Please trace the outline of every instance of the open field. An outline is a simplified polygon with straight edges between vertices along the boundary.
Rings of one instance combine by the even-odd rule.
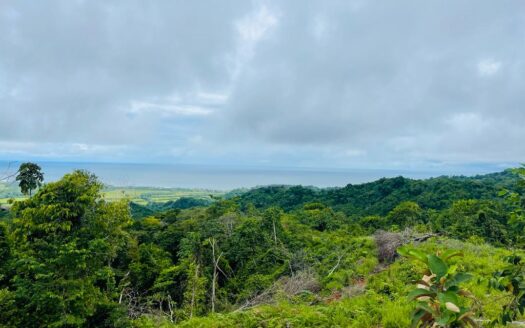
[[[107,187],[102,193],[104,198],[109,201],[114,201],[122,199],[128,199],[139,204],[146,204],[150,202],[158,203],[162,203],[176,200],[183,197],[188,197],[200,199],[208,199],[210,195],[217,196],[223,195],[225,193],[216,191],[199,189],[162,188],[140,187]]]
[[[16,185],[11,183],[0,183],[0,205],[4,205],[5,206],[8,202],[9,199],[14,199],[18,200],[23,199],[23,196]]]
[[[163,203],[176,200],[183,197],[188,197],[200,199],[208,199],[211,195],[216,196],[220,196],[225,193],[211,190],[199,189],[167,188],[141,187],[118,187],[108,186],[103,190],[102,195],[103,198],[109,201],[117,201],[123,199],[129,199],[129,200],[139,204],[146,204],[150,202],[159,203]],[[16,185],[4,184],[0,184],[0,205],[6,205],[10,199],[21,200],[25,198],[20,192]]]

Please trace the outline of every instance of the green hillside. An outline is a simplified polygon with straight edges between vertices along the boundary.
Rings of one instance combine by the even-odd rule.
[[[0,227],[0,327],[400,327],[431,327],[487,326],[502,327],[508,322],[523,320],[522,310],[525,306],[525,268],[521,260],[525,243],[525,208],[520,176],[525,169],[482,176],[412,180],[403,178],[383,179],[370,183],[341,188],[317,189],[298,187],[262,187],[228,199],[180,198],[174,202],[136,204],[127,197],[110,197],[95,177],[84,172],[75,172],[56,182],[46,184],[29,199],[15,202]]]
[[[402,177],[390,178],[383,178],[373,182],[353,185],[349,184],[342,188],[329,188],[323,189],[299,186],[271,186],[252,189],[240,195],[239,202],[243,205],[252,204],[258,208],[266,208],[272,206],[278,206],[286,210],[296,209],[309,202],[320,202],[338,211],[342,211],[348,215],[384,215],[402,201],[415,201],[423,208],[440,210],[450,205],[453,201],[463,199],[495,199],[502,188],[516,189],[516,174],[509,170],[503,172],[471,177],[449,177],[445,176],[436,178],[417,180]]]

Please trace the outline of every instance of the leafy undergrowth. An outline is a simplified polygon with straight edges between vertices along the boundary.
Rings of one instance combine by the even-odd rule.
[[[369,245],[370,238],[352,238],[348,244],[358,244],[363,265],[347,270],[342,270],[343,274],[323,280],[323,288],[317,294],[308,294],[290,298],[276,296],[275,303],[257,306],[246,310],[215,314],[202,317],[197,317],[177,323],[172,323],[159,317],[145,316],[134,322],[135,327],[355,327],[367,327],[402,328],[410,326],[410,317],[415,305],[406,296],[420,276],[424,269],[421,264],[401,257],[390,265],[371,267],[370,263],[374,263],[375,253],[363,246]],[[417,245],[419,249],[429,252],[448,250],[459,250],[465,255],[454,259],[450,262],[460,271],[469,272],[474,277],[463,286],[476,296],[477,302],[468,305],[477,310],[475,316],[479,322],[487,322],[497,317],[505,299],[503,293],[486,288],[491,273],[505,266],[504,257],[513,254],[509,250],[494,247],[487,244],[476,244],[443,238],[434,239]],[[352,281],[353,285],[342,286],[343,281]],[[362,280],[354,279],[362,276]],[[354,277],[349,280],[344,277]],[[317,250],[323,254],[322,249]]]
[[[139,327],[231,327],[358,327],[408,327],[409,321],[411,306],[405,302],[387,300],[380,295],[371,292],[362,295],[338,301],[331,304],[310,306],[302,304],[294,304],[287,302],[282,302],[275,305],[265,305],[246,311],[242,311],[226,314],[217,314],[199,318],[194,318],[183,322],[177,325],[173,325],[166,321],[157,321],[153,318],[144,318],[134,323]]]

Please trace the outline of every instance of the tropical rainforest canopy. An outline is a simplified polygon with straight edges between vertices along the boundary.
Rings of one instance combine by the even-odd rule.
[[[525,302],[519,291],[523,287],[520,255],[525,244],[522,169],[472,177],[442,177],[424,180],[413,180],[400,177],[340,188],[321,189],[297,186],[267,186],[206,201],[188,198],[170,203],[141,205],[124,200],[109,202],[100,197],[103,185],[94,175],[84,171],[71,172],[58,181],[45,184],[30,198],[12,202],[8,211],[3,211],[0,226],[0,327],[302,327],[407,327],[411,325],[453,327],[464,325],[501,325],[520,318]]]

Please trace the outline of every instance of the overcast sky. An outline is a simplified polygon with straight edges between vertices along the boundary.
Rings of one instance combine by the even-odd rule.
[[[0,11],[0,159],[191,163],[265,166],[421,168],[427,166],[487,164],[505,166],[525,160],[525,1],[438,0],[388,1],[167,1],[45,1],[1,0]]]

